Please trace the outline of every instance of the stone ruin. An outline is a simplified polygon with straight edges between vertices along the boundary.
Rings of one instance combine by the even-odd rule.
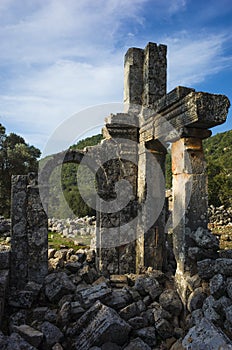
[[[48,272],[48,253],[46,208],[48,195],[48,182],[51,173],[56,166],[65,163],[86,164],[95,173],[96,179],[97,208],[96,239],[96,267],[106,277],[113,275],[140,274],[147,269],[167,271],[167,202],[165,198],[165,159],[168,148],[171,142],[173,185],[173,249],[176,261],[175,284],[180,297],[187,310],[190,296],[194,291],[190,283],[196,275],[204,280],[220,273],[226,278],[232,276],[232,260],[227,258],[226,263],[218,254],[217,238],[207,230],[208,221],[207,214],[208,209],[206,164],[202,144],[202,140],[211,136],[210,128],[225,122],[230,104],[227,96],[198,92],[191,88],[179,86],[167,94],[167,47],[149,42],[145,49],[130,48],[125,56],[124,73],[124,112],[106,118],[103,133],[104,139],[101,144],[81,151],[70,150],[54,155],[46,164],[37,178],[32,174],[25,176],[14,176],[12,182],[12,243],[10,265],[10,287],[12,300],[22,293],[29,282],[42,283]],[[6,290],[1,296],[3,310]],[[105,308],[101,304],[96,308]],[[30,298],[28,293],[23,298]]]

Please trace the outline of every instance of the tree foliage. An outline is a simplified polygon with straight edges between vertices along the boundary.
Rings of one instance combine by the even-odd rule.
[[[90,185],[94,183],[95,179],[94,175],[88,167],[70,163],[72,164],[63,164],[62,167],[57,167],[53,172],[50,178],[50,185],[51,183],[50,191],[49,216],[64,218],[76,216],[81,217],[88,215],[93,216],[95,213],[95,196]],[[76,144],[71,146],[70,149],[83,149],[88,146],[93,146],[99,143],[103,138],[101,134],[98,134],[80,141]],[[88,198],[88,203],[91,202],[93,206],[89,206],[82,197],[83,193],[85,198]],[[79,187],[81,187],[82,191],[80,194]],[[62,181],[59,181],[60,177]]]
[[[5,127],[0,124],[0,214],[8,218],[10,214],[11,182],[11,176],[19,174],[21,175],[29,173],[27,172],[37,171],[38,165],[37,159],[41,155],[40,150],[32,146],[28,145],[22,137],[14,133],[6,134]]]

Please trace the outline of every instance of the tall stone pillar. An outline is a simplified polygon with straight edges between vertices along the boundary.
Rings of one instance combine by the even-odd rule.
[[[138,273],[144,266],[163,270],[166,265],[166,249],[165,244],[166,240],[165,231],[165,164],[166,148],[158,141],[153,141],[147,143],[141,142],[139,148],[138,184],[138,199],[139,203],[143,208],[143,215],[139,221],[138,230],[138,237],[136,247],[136,269]]]
[[[47,216],[42,205],[39,193],[36,174],[31,173],[27,175],[12,176],[12,209],[11,213],[12,229],[11,252],[10,286],[18,290],[22,290],[28,282],[42,283],[48,271],[48,239]]]
[[[12,190],[11,213],[11,223],[12,227],[11,246],[11,257],[10,280],[10,285],[20,289],[24,287],[28,280],[28,251],[27,228],[27,176],[21,175],[17,175],[12,177]]]
[[[206,164],[203,151],[202,143],[202,139],[210,136],[211,132],[207,130],[198,130],[192,138],[193,130],[185,128],[185,135],[181,138],[172,144],[172,161],[173,183],[173,238],[174,252],[177,264],[176,279],[180,294],[185,301],[186,284],[186,276],[191,275],[196,273],[196,264],[192,262],[189,256],[189,249],[191,245],[191,233],[199,227],[207,229],[208,194],[207,187],[207,181]]]
[[[112,273],[119,274],[135,272],[135,249],[136,227],[132,223],[137,213],[137,155],[138,129],[137,124],[133,115],[122,114],[112,115],[106,119],[106,125],[102,133],[106,139],[102,142],[97,162],[101,165],[97,174],[97,183],[100,207],[97,213],[96,243],[97,247],[97,260],[99,269],[106,274]],[[132,193],[129,194],[125,191],[129,184]]]

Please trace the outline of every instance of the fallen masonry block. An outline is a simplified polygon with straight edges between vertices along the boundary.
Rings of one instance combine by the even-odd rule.
[[[27,325],[19,325],[21,326],[16,326],[14,327],[14,331],[19,334],[22,338],[35,347],[38,347],[41,343],[43,339],[43,333]]]
[[[214,350],[223,349],[227,350],[232,349],[232,343],[228,337],[217,328],[214,326],[215,325],[204,317],[199,324],[191,328],[185,337],[182,344],[185,349],[191,350]]]
[[[77,293],[80,295],[82,303],[83,303],[84,307],[88,308],[89,307],[93,305],[97,300],[100,300],[112,293],[112,290],[109,288],[108,287],[105,282],[104,282],[82,290]]]
[[[77,325],[78,329],[83,330],[77,338],[72,349],[79,350],[85,350],[90,348],[94,346],[100,346],[105,343],[110,342],[115,343],[119,345],[123,345],[128,341],[128,337],[131,327],[123,320],[119,316],[116,311],[104,305],[99,301],[97,301],[79,320]]]

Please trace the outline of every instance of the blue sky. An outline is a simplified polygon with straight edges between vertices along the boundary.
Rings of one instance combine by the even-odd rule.
[[[123,101],[123,65],[124,55],[129,47],[145,47],[148,41],[166,44],[168,48],[168,91],[180,84],[201,91],[226,94],[232,102],[232,0],[100,0],[0,0],[0,122],[7,128],[7,132],[15,132],[24,137],[27,142],[43,149],[56,128],[72,115],[90,106]],[[232,129],[231,110],[227,122],[222,126],[215,128],[214,133]],[[102,124],[106,115],[98,115],[93,120],[92,127]],[[88,129],[89,125],[82,117],[80,121],[82,130]],[[75,133],[79,136],[79,129]]]

